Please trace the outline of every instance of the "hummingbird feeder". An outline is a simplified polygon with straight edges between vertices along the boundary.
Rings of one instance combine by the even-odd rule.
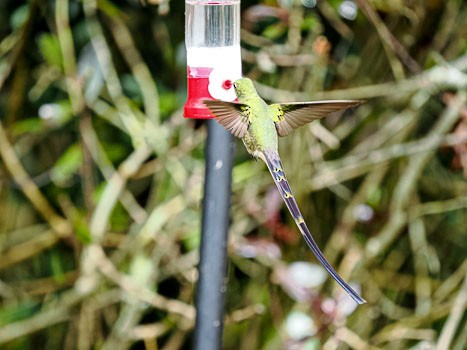
[[[213,1],[205,0],[186,0],[185,15],[185,38],[187,54],[187,78],[188,96],[184,108],[184,118],[208,119],[213,117],[202,101],[208,99],[216,99],[231,102],[236,99],[233,82],[241,77],[240,21],[240,0]]]
[[[227,248],[229,221],[231,180],[233,161],[233,143],[231,134],[214,120],[207,120],[206,164],[200,250],[199,275],[196,296],[196,318],[193,345],[194,350],[214,350],[221,349],[224,311],[224,297],[226,289],[227,257]],[[185,28],[187,56],[187,79],[188,95],[184,110],[184,118],[211,119],[214,117],[202,101],[215,99],[231,102],[237,99],[232,83],[241,77],[240,20],[240,0],[211,1],[201,0],[185,0]]]

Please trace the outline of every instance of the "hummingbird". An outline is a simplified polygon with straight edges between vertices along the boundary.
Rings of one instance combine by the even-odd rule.
[[[335,100],[306,102],[276,103],[268,105],[258,94],[250,78],[240,78],[233,83],[238,102],[228,102],[217,100],[204,100],[203,102],[213,115],[215,120],[236,137],[242,140],[249,154],[264,161],[288,209],[303,237],[313,253],[327,271],[337,282],[359,305],[367,302],[344,281],[327,260],[313,238],[300,211],[285,174],[278,150],[278,137],[288,135],[291,131],[312,121],[326,116],[333,112],[356,106],[363,102],[356,100]]]

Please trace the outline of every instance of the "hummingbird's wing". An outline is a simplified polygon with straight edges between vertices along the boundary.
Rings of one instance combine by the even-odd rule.
[[[330,100],[328,101],[300,102],[290,103],[278,103],[269,105],[270,114],[273,118],[279,136],[287,136],[292,130],[301,126],[314,120],[322,118],[334,112],[361,104],[364,101],[354,100]]]
[[[248,106],[244,104],[238,103],[228,102],[217,100],[204,100],[203,102],[212,113],[214,117],[223,127],[229,131],[235,136],[241,139],[245,134],[249,126],[248,113]]]

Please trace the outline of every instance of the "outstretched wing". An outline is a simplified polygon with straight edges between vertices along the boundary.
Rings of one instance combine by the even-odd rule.
[[[214,117],[221,125],[235,136],[241,139],[245,134],[249,126],[248,113],[249,108],[247,105],[238,103],[228,102],[217,100],[204,100],[203,102],[212,113]]]
[[[314,120],[322,118],[334,112],[361,104],[364,101],[354,100],[330,100],[328,101],[300,102],[292,103],[278,103],[269,105],[270,114],[273,118],[279,136],[287,136],[292,130],[301,126]]]

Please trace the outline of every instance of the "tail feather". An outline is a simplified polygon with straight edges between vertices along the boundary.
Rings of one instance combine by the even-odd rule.
[[[313,238],[302,216],[285,175],[281,161],[277,152],[264,152],[261,157],[265,162],[283,199],[296,223],[306,242],[316,257],[328,272],[345,291],[359,304],[367,302],[345,282],[326,259]]]

